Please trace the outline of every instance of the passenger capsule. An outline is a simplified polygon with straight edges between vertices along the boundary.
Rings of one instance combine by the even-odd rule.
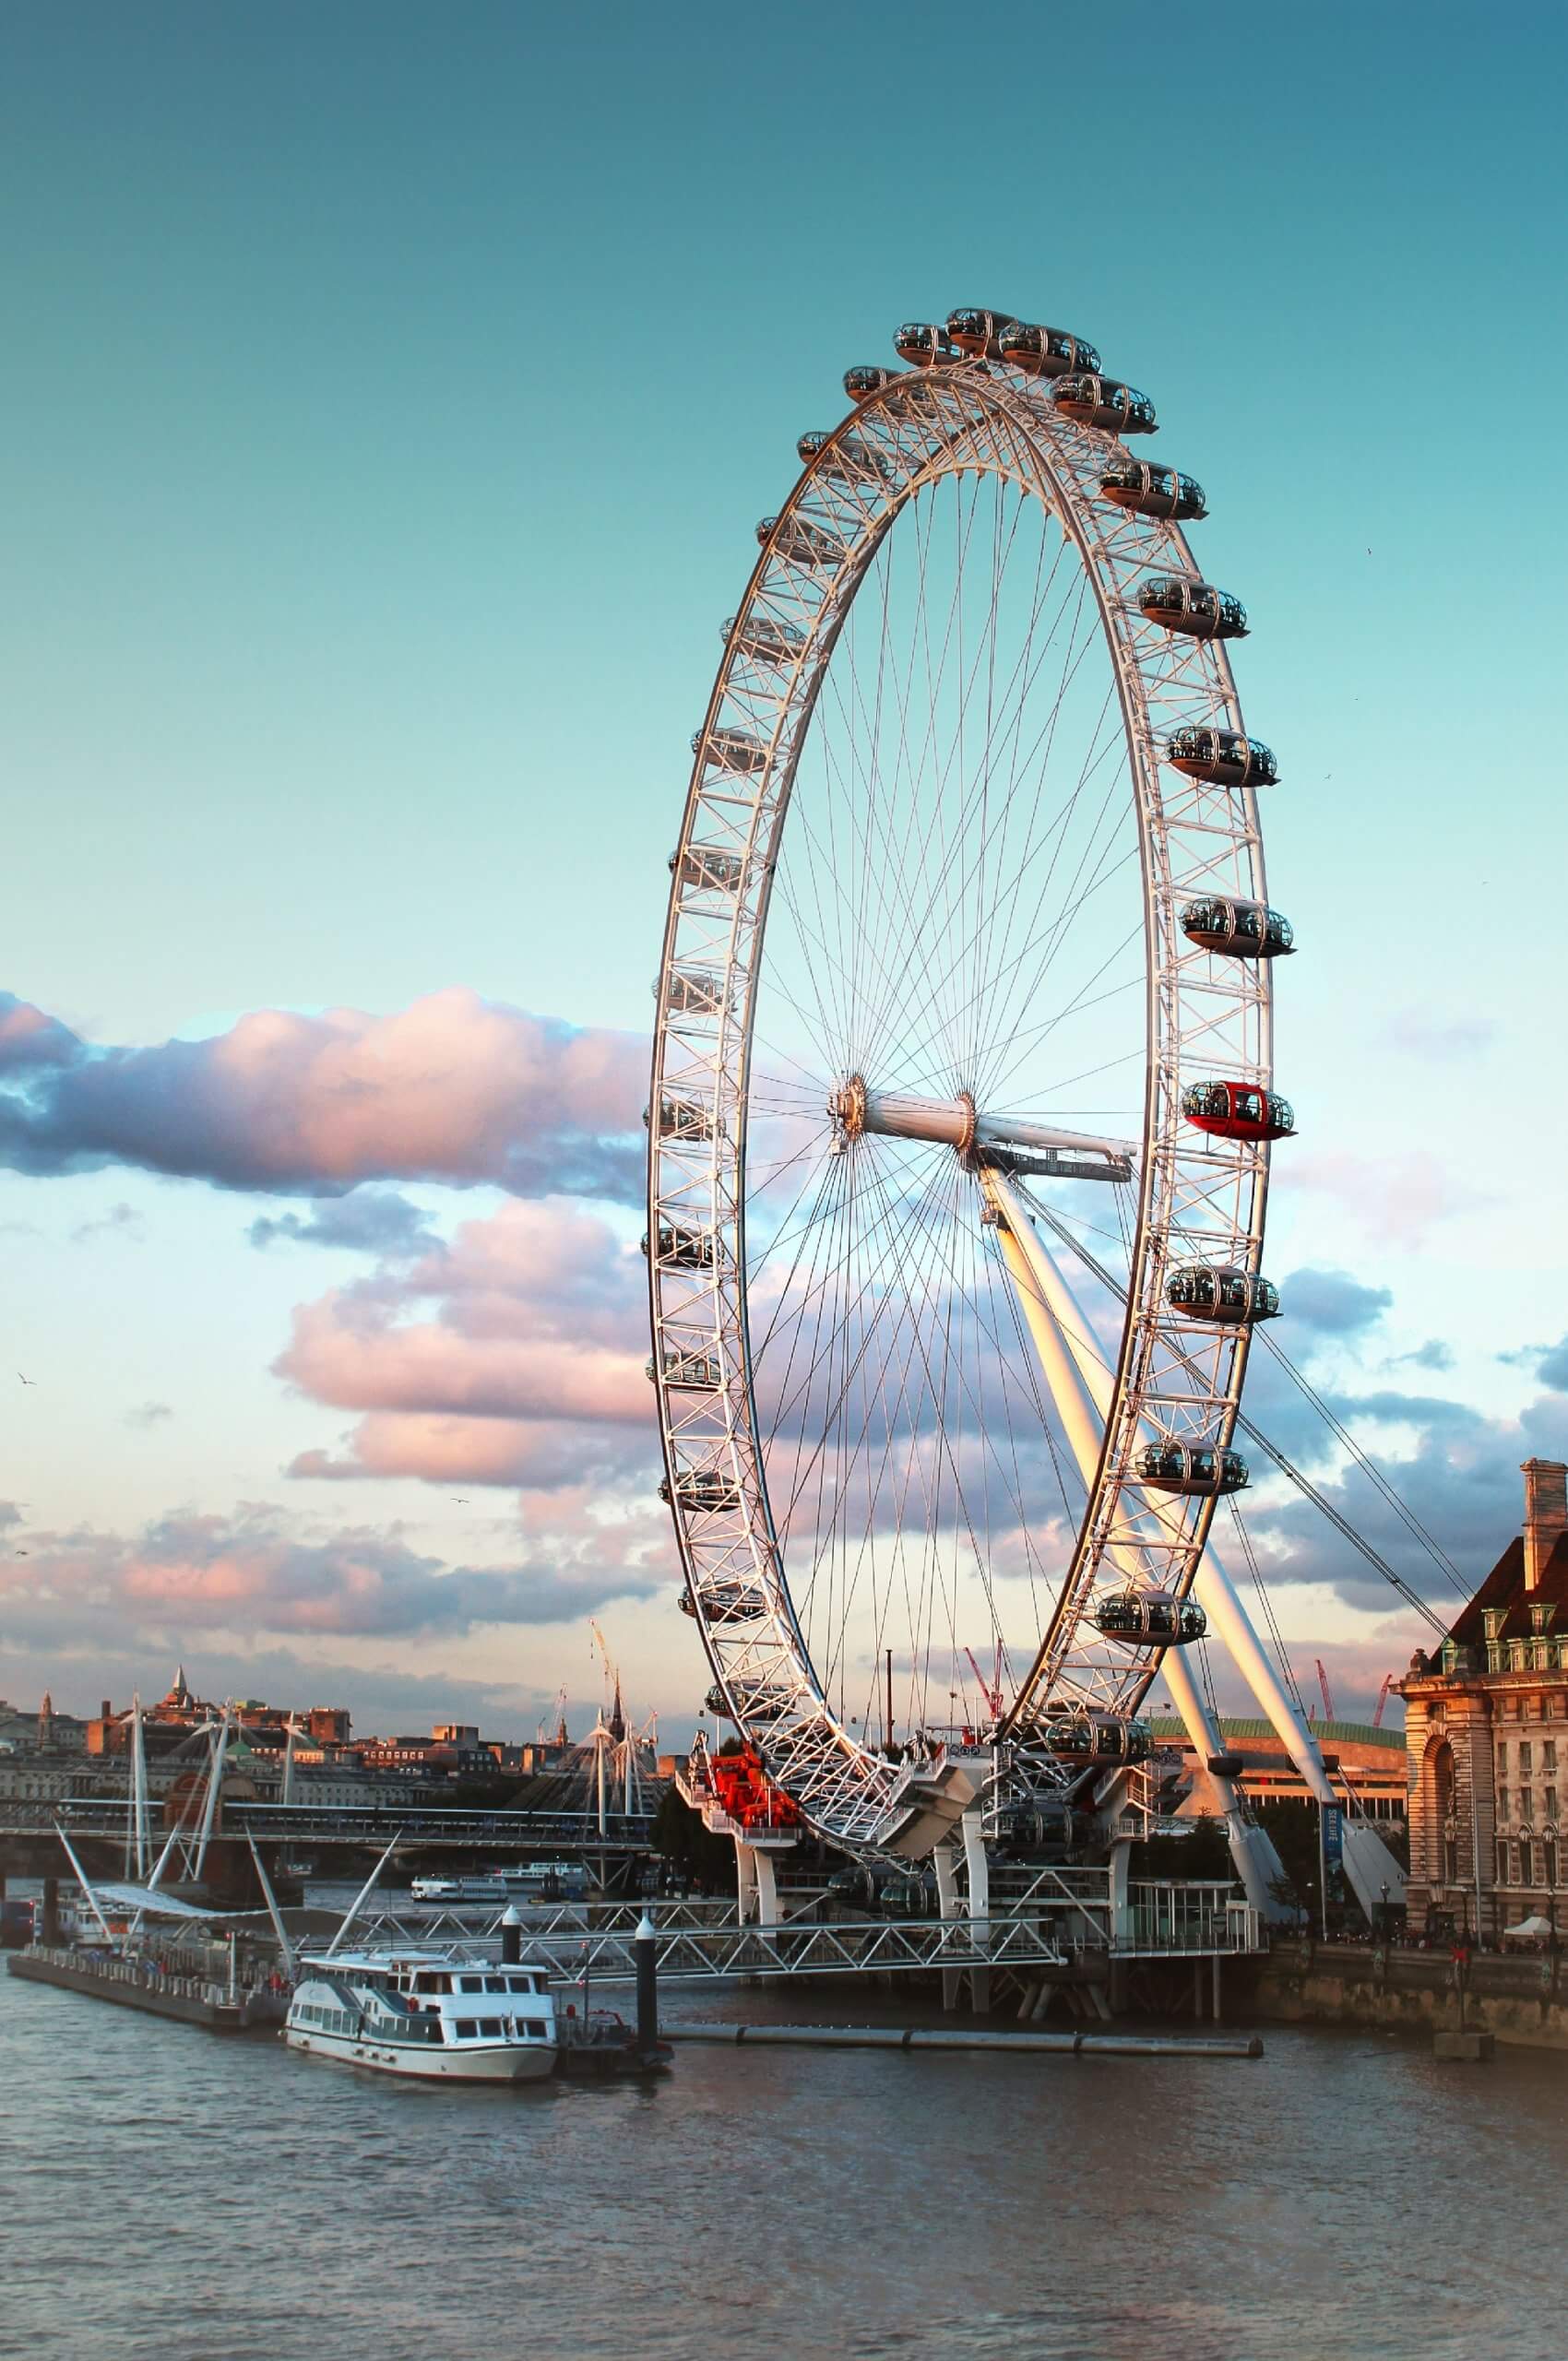
[[[739,888],[743,872],[742,856],[727,849],[695,844],[670,857],[669,868],[678,878],[682,890],[732,894]]]
[[[707,1141],[713,1137],[713,1120],[711,1110],[698,1102],[666,1094],[660,1097],[659,1104],[659,1136],[663,1139],[692,1141]]]
[[[1195,480],[1165,466],[1123,457],[1108,467],[1100,481],[1103,498],[1124,510],[1166,521],[1201,520],[1207,513],[1205,493]]]
[[[726,1003],[723,978],[709,970],[675,970],[669,975],[667,988],[668,1004],[672,1014],[687,1016],[718,1014]],[[657,982],[654,988],[657,996],[659,989]]]
[[[682,1611],[695,1619],[699,1619],[711,1624],[732,1627],[765,1619],[769,1611],[766,1596],[754,1586],[734,1582],[721,1582],[709,1584],[698,1595],[683,1589],[679,1602]],[[668,1487],[660,1485],[660,1496],[668,1499]]]
[[[1085,1762],[1134,1762],[1144,1761],[1152,1750],[1152,1735],[1146,1722],[1100,1714],[1071,1714],[1044,1725],[1043,1733],[1048,1749],[1058,1756]]]
[[[1202,726],[1184,728],[1174,732],[1166,746],[1166,759],[1183,774],[1206,782],[1234,788],[1277,784],[1278,773],[1275,755],[1266,745],[1239,733]]]
[[[997,339],[999,358],[1028,374],[1055,378],[1072,372],[1098,374],[1101,368],[1099,353],[1088,342],[1053,327],[1015,321],[1002,328]]]
[[[928,368],[956,362],[964,356],[947,335],[945,328],[932,324],[906,323],[898,328],[893,339],[899,357],[914,367]]]
[[[661,1225],[659,1229],[657,1259],[659,1264],[690,1269],[711,1269],[717,1262],[715,1236],[711,1231],[695,1230],[671,1225]],[[644,1255],[649,1254],[650,1236],[645,1232],[641,1243]]]
[[[877,364],[856,364],[846,372],[842,382],[847,395],[857,403],[863,402],[897,381],[898,373]]]
[[[754,611],[742,618],[731,617],[721,627],[721,638],[734,652],[753,661],[781,669],[790,667],[809,644],[808,635],[799,627]]]
[[[707,731],[699,730],[692,738],[693,752],[702,755],[706,763],[713,767],[738,774],[752,774],[766,766],[769,751],[767,743],[751,731],[732,726],[717,726]]]
[[[1280,1304],[1278,1290],[1270,1281],[1235,1267],[1192,1264],[1179,1266],[1168,1275],[1165,1288],[1166,1301],[1173,1311],[1195,1321],[1235,1325],[1250,1325],[1279,1315]]]
[[[1207,1497],[1229,1494],[1246,1487],[1251,1479],[1245,1460],[1233,1450],[1170,1442],[1156,1442],[1144,1446],[1134,1457],[1134,1471],[1137,1482],[1153,1489],[1182,1496]]]
[[[733,1685],[735,1714],[746,1724],[766,1724],[778,1721],[790,1712],[793,1701],[791,1692],[783,1686],[758,1681],[737,1681]]]
[[[666,1385],[676,1390],[716,1391],[721,1383],[720,1363],[716,1356],[700,1352],[683,1352],[677,1347],[666,1347],[662,1358],[663,1378]],[[656,1365],[651,1357],[646,1365],[646,1371],[651,1382],[656,1375]]]
[[[826,528],[796,515],[782,517],[776,516],[762,518],[755,528],[759,544],[771,547],[775,554],[790,564],[812,567],[837,566],[848,554],[848,544]]]
[[[1052,388],[1052,397],[1057,406],[1077,423],[1117,434],[1155,433],[1158,427],[1155,408],[1147,397],[1119,381],[1093,373],[1077,371],[1060,377]]]
[[[890,480],[895,470],[885,456],[859,435],[840,434],[836,441],[829,432],[813,431],[802,435],[797,441],[797,452],[805,466],[814,467],[820,477],[849,483]]]
[[[1196,1601],[1162,1593],[1137,1594],[1130,1592],[1102,1600],[1091,1612],[1090,1619],[1102,1635],[1131,1646],[1184,1646],[1203,1638],[1207,1631],[1206,1612]]]
[[[1233,1751],[1224,1751],[1206,1759],[1206,1767],[1211,1774],[1230,1780],[1234,1780],[1241,1776],[1245,1768],[1244,1757],[1241,1753]]]
[[[1204,1081],[1188,1086],[1182,1094],[1182,1111],[1186,1120],[1199,1129],[1221,1138],[1263,1143],[1294,1134],[1294,1112],[1289,1102],[1278,1095],[1236,1081]]]
[[[1191,941],[1214,953],[1240,958],[1265,959],[1291,955],[1294,947],[1293,929],[1283,914],[1261,903],[1211,895],[1185,906],[1180,913],[1181,927]]]
[[[1001,338],[1004,332],[1018,326],[1013,315],[989,309],[964,307],[950,312],[946,325],[947,332],[953,343],[964,353],[994,361],[1002,358]]]
[[[723,1689],[716,1684],[707,1691],[704,1703],[704,1711],[716,1717],[733,1720],[734,1715]]]
[[[1137,601],[1145,617],[1171,633],[1204,640],[1227,639],[1246,635],[1248,628],[1246,610],[1238,599],[1206,583],[1182,576],[1154,576],[1141,586]]]
[[[693,1513],[716,1513],[736,1510],[740,1505],[741,1494],[732,1478],[719,1469],[684,1470],[678,1476],[673,1489],[673,1499],[684,1509]],[[660,1500],[670,1504],[672,1495],[671,1487],[667,1477],[659,1487]]]

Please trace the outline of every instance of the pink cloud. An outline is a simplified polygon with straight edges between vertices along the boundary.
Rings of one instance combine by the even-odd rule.
[[[450,988],[388,1016],[343,1008],[315,1015],[261,1010],[215,1038],[136,1049],[90,1047],[31,1005],[0,994],[0,1162],[40,1175],[122,1164],[208,1180],[227,1188],[334,1194],[368,1180],[394,1179],[494,1183],[522,1196],[581,1192],[636,1202],[641,1192],[640,1109],[645,1096],[647,1048],[636,1036],[601,1029],[578,1029]]]
[[[296,1308],[290,1345],[274,1366],[276,1372],[313,1400],[364,1414],[339,1456],[318,1448],[298,1455],[289,1471],[297,1477],[412,1476],[433,1482],[551,1485],[592,1470],[607,1482],[634,1477],[651,1488],[657,1453],[646,1368],[645,1280],[641,1257],[600,1219],[557,1204],[518,1203],[461,1226],[451,1244],[405,1270],[389,1270]]]

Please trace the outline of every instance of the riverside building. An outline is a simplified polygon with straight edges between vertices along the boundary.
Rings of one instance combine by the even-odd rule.
[[[1411,1866],[1408,1894],[1409,1926],[1494,1940],[1531,1917],[1555,1930],[1562,1903],[1568,1801],[1568,1465],[1534,1458],[1524,1463],[1525,1522],[1436,1650],[1416,1655],[1400,1691],[1406,1700],[1410,1809]]]

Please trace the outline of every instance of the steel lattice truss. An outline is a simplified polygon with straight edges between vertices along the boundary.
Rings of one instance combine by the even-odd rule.
[[[823,1590],[829,1550],[800,1510],[805,1411],[790,1460],[767,1430],[793,1380],[758,1372],[790,1245],[845,1196],[837,1176],[883,1148],[839,1121],[859,1073],[825,1071],[814,1141],[792,1159],[790,1213],[766,1197],[754,1135],[785,1102],[759,1006],[809,1019],[833,977],[854,968],[862,1007],[947,992],[956,1038],[970,1010],[1023,991],[1009,928],[1021,894],[1004,851],[1025,825],[1017,719],[1010,768],[966,720],[979,698],[964,682],[953,750],[909,753],[915,640],[902,685],[902,753],[882,718],[890,667],[840,686],[833,663],[861,603],[892,606],[900,533],[919,551],[934,544],[938,516],[997,517],[993,534],[1049,533],[1051,661],[1063,670],[1056,713],[1096,661],[1106,670],[1106,732],[1078,775],[1119,780],[1130,836],[1117,865],[1098,850],[1082,899],[1119,885],[1139,972],[1120,988],[1143,1107],[1128,1128],[1126,1300],[1099,1467],[1025,1660],[1008,1666],[1004,1705],[991,1734],[1028,1753],[1044,1718],[1067,1705],[1129,1717],[1156,1675],[1158,1655],[1104,1640],[1089,1618],[1098,1598],[1131,1589],[1185,1597],[1205,1547],[1213,1496],[1175,1499],[1139,1484],[1134,1461],[1149,1435],[1213,1449],[1229,1444],[1246,1364],[1247,1329],[1176,1315],[1165,1298],[1170,1271],[1193,1263],[1259,1272],[1268,1146],[1207,1136],[1182,1119],[1182,1091],[1198,1078],[1269,1087],[1269,962],[1214,956],[1182,933],[1179,914],[1194,896],[1267,903],[1255,794],[1183,776],[1165,757],[1173,732],[1200,726],[1245,734],[1224,645],[1175,635],[1144,614],[1136,593],[1152,575],[1202,581],[1182,528],[1110,505],[1101,489],[1116,441],[1063,415],[1047,384],[985,359],[894,377],[819,445],[767,535],[734,621],[698,740],[673,871],[659,978],[649,1116],[649,1257],[656,1395],[687,1598],[728,1707],[816,1829],[849,1845],[871,1846],[904,1774],[833,1697],[831,1625],[808,1633],[804,1589]],[[858,1323],[841,1322],[839,1388],[817,1419],[838,1418],[840,1453],[876,1442],[867,1401],[882,1387],[881,1429],[922,1429],[897,1505],[885,1473],[864,1476],[866,1549],[920,1522],[922,1470],[944,1451],[953,1468],[1001,1423],[977,1379],[959,1442],[933,1431],[954,1418],[936,1327],[889,1372],[874,1320],[900,1269],[921,1269],[932,1305],[941,1299],[929,1203],[911,1186],[886,1212]],[[803,760],[832,711],[841,863],[861,881],[854,939],[821,895],[803,913],[785,862]],[[899,968],[889,944],[946,895],[943,923],[966,965],[956,983]],[[966,1071],[863,1076],[864,1087],[916,1090],[977,1109]],[[795,943],[794,999],[767,998],[769,916]],[[953,1198],[983,1243],[972,1140],[951,1153]],[[1066,861],[1066,824],[1016,857],[1019,876]],[[1019,1190],[1047,1191],[1074,1165],[1011,1157]],[[885,816],[919,761],[928,823]],[[833,867],[819,815],[802,813],[819,873]],[[938,670],[922,573],[926,677]],[[805,1361],[812,1309],[804,1286],[795,1323]],[[841,1536],[840,1596],[852,1596],[853,1555]],[[1002,1343],[994,1294],[974,1317]],[[1036,627],[1018,674],[1032,688]],[[965,541],[950,566],[956,583],[971,562]],[[1064,899],[1053,945],[1076,918]],[[993,562],[992,618],[1005,568]]]

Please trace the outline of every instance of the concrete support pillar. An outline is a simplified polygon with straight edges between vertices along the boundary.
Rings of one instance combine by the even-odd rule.
[[[757,1922],[761,1926],[774,1928],[778,1923],[778,1912],[775,1862],[772,1856],[765,1850],[754,1848],[754,1875],[757,1898],[756,1910]]]
[[[60,1940],[59,1885],[57,1878],[45,1877],[42,1881],[42,1940],[46,1946],[57,1945]]]
[[[937,1887],[940,1915],[944,1923],[956,1921],[962,1915],[958,1892],[954,1849],[951,1845],[942,1845],[936,1848],[932,1857]],[[945,2012],[954,2012],[958,2007],[961,1985],[961,1970],[944,1966],[941,1972],[942,2005]]]
[[[980,1809],[972,1808],[963,1814],[961,1823],[968,1883],[968,1914],[971,1921],[988,1922],[990,1914],[989,1864],[985,1849]],[[989,1966],[977,1966],[970,1969],[971,2006],[977,2013],[988,2012],[991,2000],[991,1972]],[[989,1925],[985,1926],[982,1939],[989,1943]]]
[[[1216,2024],[1221,2023],[1221,1974],[1222,1964],[1220,1953],[1217,1952],[1212,1956],[1212,2017]]]
[[[734,1840],[736,1857],[738,1920],[742,1925],[755,1917],[757,1900],[756,1855],[754,1849],[737,1835]]]

